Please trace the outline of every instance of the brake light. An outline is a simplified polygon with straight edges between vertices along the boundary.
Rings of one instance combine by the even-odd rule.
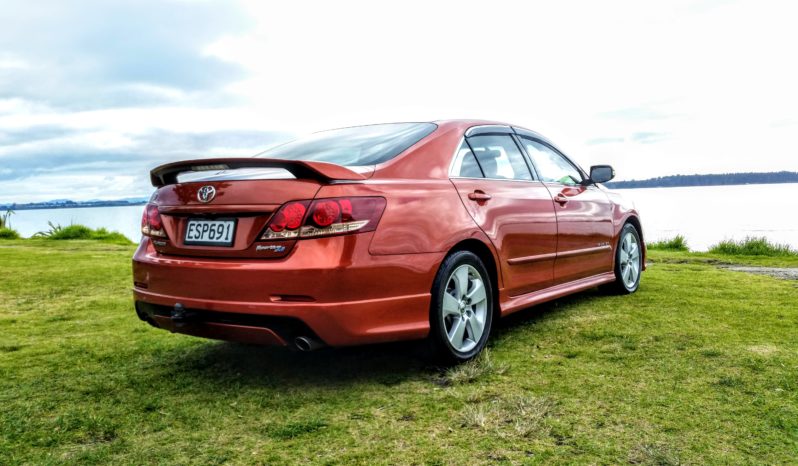
[[[328,227],[339,218],[340,213],[342,209],[338,202],[333,200],[326,200],[314,204],[313,213],[312,217],[315,224],[320,227]]]
[[[295,238],[299,236],[299,229],[302,225],[310,201],[292,201],[280,207],[270,220],[264,233],[261,238],[270,240]]]
[[[293,201],[282,206],[273,216],[260,239],[265,240],[300,238],[311,238],[352,233],[374,231],[386,205],[385,199],[380,197],[352,197],[350,198],[341,198],[321,199],[312,201]]]
[[[306,210],[306,205],[300,202],[295,202],[286,205],[277,212],[274,219],[271,223],[272,230],[276,232],[281,232],[286,229],[291,230],[296,230],[301,226]]]
[[[142,218],[141,227],[142,234],[149,236],[166,238],[167,236],[163,227],[163,223],[157,206],[148,203],[144,210]]]

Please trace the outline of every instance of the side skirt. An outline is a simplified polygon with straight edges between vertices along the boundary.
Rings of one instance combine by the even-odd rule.
[[[614,272],[608,272],[602,274],[580,279],[575,281],[555,286],[541,290],[513,297],[501,297],[501,315],[505,316],[519,310],[549,301],[581,291],[596,287],[597,286],[615,281],[615,277]]]

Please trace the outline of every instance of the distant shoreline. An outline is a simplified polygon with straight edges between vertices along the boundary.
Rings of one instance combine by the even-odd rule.
[[[798,172],[780,171],[782,172],[758,172],[692,175],[675,175],[639,180],[619,181],[606,183],[607,187],[613,189],[646,188],[685,187],[712,186],[729,186],[759,184],[779,184],[798,183]]]
[[[638,185],[632,186],[628,186],[625,184],[630,182],[614,182],[606,183],[605,186],[610,189],[616,190],[629,189],[643,189],[666,188],[683,188],[706,187],[722,187],[739,186],[762,185],[796,184],[798,184],[798,181],[793,181],[763,182],[737,183],[721,184],[682,185],[650,185],[642,186]],[[623,184],[620,186],[617,184]]]
[[[31,205],[23,204],[15,205],[13,204],[0,206],[0,211],[11,210],[15,211],[32,210],[47,210],[64,209],[87,208],[112,207],[140,206],[148,204],[145,200],[144,202],[111,202],[99,204],[83,204],[79,203],[71,204],[46,205],[42,204]]]

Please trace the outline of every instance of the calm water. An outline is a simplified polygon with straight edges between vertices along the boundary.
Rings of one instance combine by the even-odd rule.
[[[619,191],[634,201],[640,213],[647,240],[666,239],[680,233],[685,236],[691,249],[703,250],[723,239],[742,239],[747,236],[764,236],[777,243],[786,243],[798,249],[798,184],[767,184],[763,185],[632,189]]]
[[[58,225],[66,226],[72,224],[82,224],[94,228],[104,227],[110,230],[118,231],[137,242],[140,237],[141,219],[144,206],[140,206],[79,208],[57,209],[25,210],[16,211],[11,217],[11,226],[23,236],[28,237],[40,231],[49,230],[48,221]]]
[[[741,239],[748,235],[765,236],[774,241],[798,248],[798,184],[665,188],[632,189],[619,191],[634,201],[641,214],[647,240],[665,239],[680,234],[686,236],[691,249],[705,250],[711,245],[723,239]],[[96,228],[103,227],[121,232],[133,240],[139,240],[142,206],[112,207],[18,211],[12,218],[12,226],[24,236],[30,236],[38,231],[46,230],[48,221],[63,225],[78,223]]]

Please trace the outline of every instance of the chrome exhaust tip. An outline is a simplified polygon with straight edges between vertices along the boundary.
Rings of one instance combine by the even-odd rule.
[[[325,346],[322,342],[314,338],[309,337],[305,336],[301,336],[294,339],[294,344],[296,348],[300,351],[306,352],[313,351]]]

